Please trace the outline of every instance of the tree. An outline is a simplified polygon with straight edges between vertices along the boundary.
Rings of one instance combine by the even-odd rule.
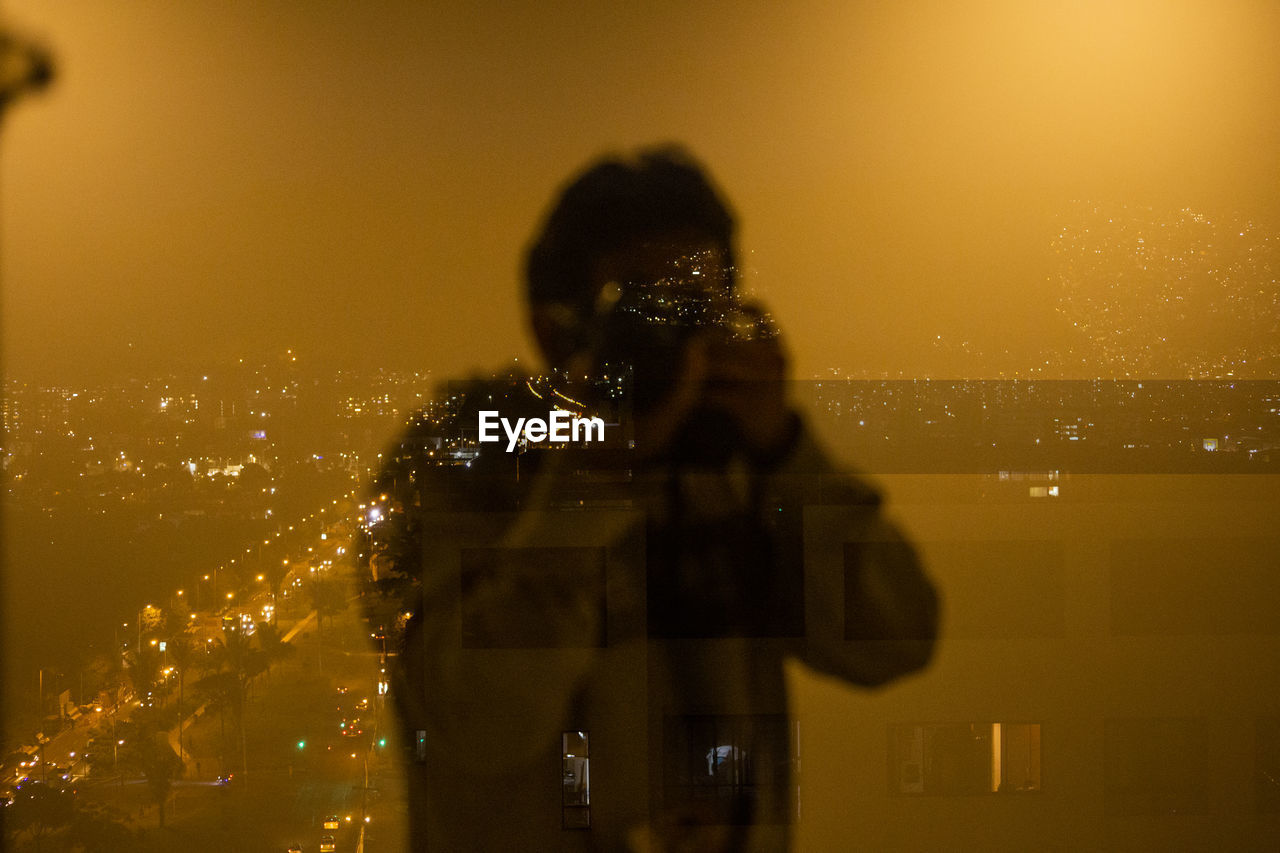
[[[105,691],[113,708],[119,704],[130,679],[125,663],[118,647],[105,657],[103,664],[102,684]]]
[[[218,709],[220,729],[220,761],[225,767],[226,761],[226,729],[225,722],[226,710],[235,705],[238,691],[235,677],[232,673],[216,670],[205,675],[193,686],[207,698],[209,705]]]
[[[353,536],[350,557],[359,579],[364,608],[372,622],[385,631],[392,646],[401,645],[409,614],[416,608],[421,595],[421,583],[418,570],[421,557],[417,543],[421,533],[412,520],[414,514],[405,512],[390,512],[372,529],[360,528]],[[389,492],[394,493],[398,487],[393,478],[390,483],[381,484]]]
[[[139,743],[141,766],[142,771],[147,781],[148,790],[158,807],[158,819],[160,828],[165,825],[165,811],[173,780],[181,775],[183,770],[183,762],[170,745],[165,730],[147,734]]]
[[[214,672],[202,679],[197,685],[220,708],[220,721],[226,708],[231,709],[239,741],[242,760],[242,772],[247,773],[247,749],[244,719],[244,709],[251,680],[265,669],[263,653],[248,642],[241,631],[237,629],[225,631],[222,642],[213,650]],[[225,744],[225,722],[223,722],[223,732]]]
[[[180,607],[174,606],[163,609],[161,621],[155,632],[159,637],[176,637],[184,632],[189,622],[189,611]]]
[[[183,761],[173,750],[168,739],[168,731],[162,721],[162,714],[158,711],[145,712],[139,711],[135,716],[135,732],[129,743],[126,761],[141,772],[146,781],[148,792],[158,808],[159,827],[165,825],[166,807],[173,781],[181,775],[183,768]]]
[[[183,751],[182,730],[185,715],[184,692],[185,678],[189,669],[195,666],[197,659],[197,655],[203,656],[185,637],[179,636],[168,642],[167,653],[172,661],[178,675],[179,696],[178,707],[179,751]]]
[[[149,645],[144,646],[127,654],[127,674],[131,682],[136,697],[145,700],[155,689],[161,661],[161,656],[157,648]]]
[[[317,618],[318,624],[327,617],[332,623],[332,617],[344,611],[347,606],[346,596],[340,584],[327,577],[316,577],[310,584],[310,594],[314,608],[317,612]]]
[[[255,634],[259,650],[269,678],[271,664],[293,653],[294,647],[284,641],[283,636],[275,623],[259,623]]]
[[[123,823],[123,816],[114,810],[99,804],[78,803],[68,832],[68,841],[73,848],[81,848],[87,853],[130,853],[138,848],[138,837]]]
[[[6,833],[13,835],[25,832],[30,835],[38,852],[41,848],[41,842],[44,837],[70,823],[74,812],[74,795],[69,791],[32,780],[21,785],[14,794],[13,802],[5,809]]]
[[[343,590],[337,583],[326,577],[317,576],[310,584],[309,591],[317,616],[317,646],[318,666],[322,667],[322,654],[324,621],[327,616],[331,622],[333,616],[345,610],[347,603]]]

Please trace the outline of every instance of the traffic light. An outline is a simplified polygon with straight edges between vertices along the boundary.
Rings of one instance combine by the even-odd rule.
[[[302,751],[306,745],[306,741],[301,739],[297,741],[297,748]]]

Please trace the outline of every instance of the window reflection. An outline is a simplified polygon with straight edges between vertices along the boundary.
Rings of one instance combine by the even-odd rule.
[[[585,829],[590,827],[590,766],[588,733],[581,731],[562,732],[562,829]]]
[[[761,800],[768,788],[767,779],[784,772],[799,750],[791,748],[797,737],[796,726],[783,715],[700,715],[667,718],[665,726],[663,789],[668,808],[677,811],[683,809],[703,823],[736,824],[754,822],[785,823],[795,819],[795,805]]]
[[[890,726],[890,793],[897,795],[960,795],[1037,792],[1041,790],[1040,723],[969,723],[910,724]]]

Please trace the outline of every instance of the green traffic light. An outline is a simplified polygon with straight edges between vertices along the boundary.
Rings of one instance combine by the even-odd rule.
[[[304,749],[306,744],[305,740],[299,740],[297,743],[297,748],[300,750]]]
[[[378,742],[379,747],[385,747],[386,745],[386,738],[380,738]]]

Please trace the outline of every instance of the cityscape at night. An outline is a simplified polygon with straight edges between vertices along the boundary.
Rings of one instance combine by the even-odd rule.
[[[181,718],[190,738],[178,751],[189,768],[169,781],[169,819],[198,826],[223,814],[237,773],[273,791],[293,785],[304,750],[342,751],[349,764],[311,765],[315,784],[345,784],[360,755],[358,777],[372,767],[394,802],[401,796],[385,744],[403,745],[385,717],[368,713],[369,697],[343,698],[385,689],[385,651],[356,666],[369,636],[393,650],[403,638],[404,618],[394,609],[351,606],[360,584],[353,571],[393,503],[363,496],[372,475],[395,461],[382,459],[389,437],[408,421],[441,468],[467,469],[487,455],[464,401],[483,392],[534,406],[570,387],[566,376],[509,374],[437,386],[429,374],[318,372],[288,350],[266,364],[210,365],[209,372],[70,389],[7,381],[4,399],[7,522],[27,535],[6,540],[9,565],[41,565],[41,572],[9,585],[9,620],[15,641],[7,658],[6,787],[53,777],[104,821],[139,822],[156,803],[140,790],[124,793],[114,782],[148,767],[107,729],[136,738]],[[950,498],[990,505],[1092,504],[1108,496],[1107,477],[1145,475],[1152,489],[1188,474],[1203,482],[1236,475],[1275,475],[1280,461],[1280,383],[1260,380],[855,379],[833,369],[827,376],[789,385],[821,433],[876,479],[906,478],[897,495],[934,503],[909,482],[925,474]],[[309,720],[284,739],[284,690],[333,691],[334,720]],[[386,839],[404,837],[394,810],[372,806],[363,793],[336,797],[346,811],[380,818]],[[921,751],[924,740],[957,736],[953,728],[895,726],[895,750]],[[1005,741],[1040,761],[1039,724],[1007,723]],[[296,832],[297,813],[262,816],[254,834]],[[616,506],[613,488],[588,485],[576,492],[589,506]],[[597,400],[625,397],[624,380],[599,378]],[[930,784],[894,777],[901,792],[928,793]],[[241,680],[242,697],[225,692],[228,668]],[[79,580],[85,564],[104,582],[86,588]],[[253,751],[237,756],[235,737],[255,738]],[[326,639],[314,623],[321,617],[339,625]],[[603,411],[615,427],[626,417],[613,404]],[[269,732],[294,748],[259,743]],[[523,444],[519,454],[557,453]],[[189,673],[185,703],[176,694]],[[1039,790],[1038,777],[1017,790]],[[366,702],[363,716],[345,706]]]
[[[1273,378],[1280,358],[1280,233],[1236,216],[1214,217],[1189,209],[1163,213],[1151,210],[1078,204],[1063,219],[1062,229],[1052,242],[1057,263],[1052,280],[1061,293],[1057,310],[1079,335],[1079,341],[1061,349],[1056,371],[1097,371],[1100,366],[1108,377]]]

